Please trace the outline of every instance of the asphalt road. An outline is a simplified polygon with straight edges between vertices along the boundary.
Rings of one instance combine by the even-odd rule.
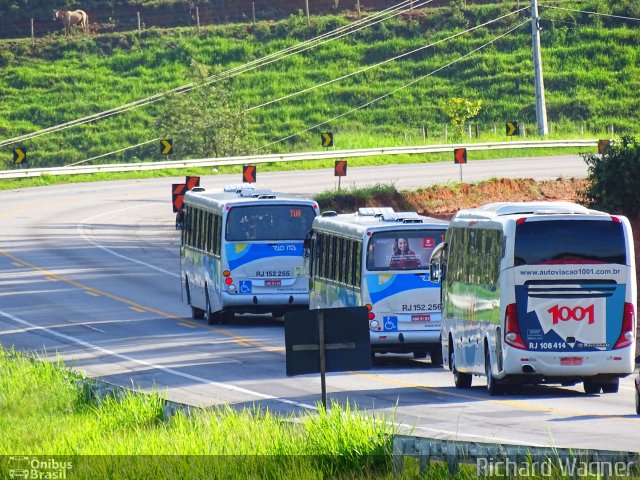
[[[179,178],[64,185],[0,192],[0,344],[22,350],[43,352],[50,359],[59,353],[69,365],[119,385],[161,390],[172,400],[200,406],[230,404],[237,408],[260,405],[277,412],[295,412],[316,408],[321,396],[319,375],[286,377],[283,326],[267,316],[239,316],[228,326],[210,326],[190,318],[190,309],[180,301],[178,242],[171,205],[170,185],[184,180]],[[519,393],[490,398],[484,390],[484,378],[474,378],[474,387],[467,391],[455,390],[451,373],[404,355],[386,355],[369,371],[327,374],[328,401],[349,402],[384,417],[394,416],[404,430],[417,436],[564,447],[640,451],[640,416],[635,415],[632,377],[623,378],[618,394],[585,395],[580,386],[562,388],[553,386],[525,387]],[[539,178],[582,177],[587,171],[580,157],[565,156],[548,159],[518,159],[478,162],[462,166],[464,181],[507,176]],[[460,166],[446,163],[358,168],[349,169],[341,187],[393,182],[399,188],[414,188],[431,184],[459,181]],[[313,171],[259,173],[257,187],[311,195],[338,186],[332,169]],[[229,175],[203,177],[200,184],[210,189],[241,180]]]

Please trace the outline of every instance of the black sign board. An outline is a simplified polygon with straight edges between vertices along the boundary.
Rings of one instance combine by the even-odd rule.
[[[321,347],[324,347],[324,372],[334,372],[371,369],[371,353],[368,314],[366,307],[351,307],[347,308],[319,309],[291,312],[285,315],[286,373],[289,376],[314,373],[322,373],[321,356]],[[324,341],[321,345],[320,336],[321,326],[324,331]]]

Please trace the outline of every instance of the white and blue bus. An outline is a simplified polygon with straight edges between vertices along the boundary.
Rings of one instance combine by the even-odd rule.
[[[303,244],[314,218],[320,213],[315,200],[253,188],[251,184],[228,185],[221,191],[210,192],[198,187],[186,193],[184,197],[183,210],[179,213],[182,226],[180,257],[182,300],[191,307],[193,319],[206,317],[210,324],[224,323],[233,318],[236,313],[271,313],[275,318],[293,310],[309,308],[309,276],[305,264]]]
[[[434,248],[443,241],[448,222],[419,215],[414,212],[395,212],[390,208],[360,208],[355,214],[340,214],[325,212],[314,220],[311,235],[311,279],[310,308],[332,308],[364,306],[368,307],[372,356],[377,352],[412,353],[417,358],[425,358],[429,352],[432,363],[442,365],[440,338],[441,305],[439,285],[429,279],[429,258]]]
[[[505,385],[556,383],[567,386],[582,382],[586,393],[614,393],[618,391],[619,379],[634,371],[636,316],[636,277],[633,238],[629,222],[625,217],[600,212],[567,202],[519,202],[515,203],[494,203],[478,208],[459,211],[453,218],[447,231],[445,242],[431,255],[432,278],[441,280],[443,300],[442,345],[446,364],[453,373],[456,388],[470,388],[473,375],[486,376],[488,393],[495,394]]]

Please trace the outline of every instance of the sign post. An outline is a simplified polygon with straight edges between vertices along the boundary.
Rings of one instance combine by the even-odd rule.
[[[326,372],[333,372],[359,370],[367,370],[371,368],[371,351],[368,318],[368,310],[364,307],[350,307],[306,310],[290,312],[285,315],[286,374],[290,376],[313,373],[320,373],[321,381],[321,399],[324,409],[327,405],[326,384]]]
[[[341,178],[342,176],[346,176],[347,172],[347,161],[345,160],[337,160],[335,161],[334,172],[334,176],[338,176],[338,190],[340,190],[340,184]]]
[[[600,155],[604,155],[608,153],[609,148],[610,144],[610,140],[608,139],[602,139],[598,141],[598,152]]]
[[[467,152],[466,148],[457,148],[459,149],[454,149],[454,163],[459,164],[460,164],[460,180],[462,183],[462,164],[468,163],[467,162]]]

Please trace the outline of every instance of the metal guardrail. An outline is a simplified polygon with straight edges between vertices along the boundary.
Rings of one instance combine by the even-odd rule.
[[[420,473],[427,470],[432,459],[446,462],[450,473],[458,473],[461,463],[475,465],[477,476],[519,477],[521,476],[544,477],[548,471],[557,479],[557,473],[566,478],[582,477],[581,472],[598,478],[635,476],[640,472],[640,454],[631,452],[577,449],[485,443],[433,439],[398,435],[393,437],[393,467],[395,474],[403,471],[405,456],[419,458]]]
[[[459,148],[465,148],[470,151],[489,150],[543,148],[576,147],[591,147],[596,148],[598,140],[589,139],[585,140],[550,140],[496,142],[399,147],[392,147],[295,153],[291,154],[273,154],[253,156],[244,156],[165,161],[124,164],[110,164],[41,168],[4,170],[0,171],[0,179],[38,177],[44,175],[63,175],[86,174],[106,172],[119,172],[200,167],[205,167],[312,160],[353,158],[371,156],[404,154],[408,155],[447,152]]]

